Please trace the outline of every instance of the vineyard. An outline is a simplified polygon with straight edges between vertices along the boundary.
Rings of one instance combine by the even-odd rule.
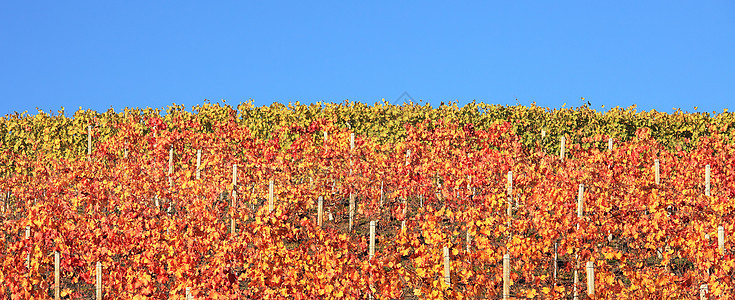
[[[730,113],[637,112],[634,108],[598,112],[586,107],[554,110],[533,106],[501,106],[471,103],[461,107],[451,103],[443,106],[345,103],[254,107],[250,101],[234,107],[221,103],[205,104],[188,111],[176,104],[165,109],[128,109],[101,113],[81,110],[68,118],[64,112],[8,115],[0,119],[0,235],[0,295],[10,299],[52,298],[61,299],[580,299],[725,299],[735,297],[735,246],[732,242],[735,212],[735,116]]]

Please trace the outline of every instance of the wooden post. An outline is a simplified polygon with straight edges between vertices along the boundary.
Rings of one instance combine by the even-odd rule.
[[[353,193],[351,192],[350,191],[349,200],[349,231],[352,231],[354,222],[355,208],[355,197]]]
[[[573,281],[573,299],[575,300],[579,300],[577,287],[579,283],[578,272],[575,265],[575,267]]]
[[[403,212],[404,218],[406,218],[407,212],[408,203],[407,200],[408,197],[404,197],[403,200],[404,207],[403,208]],[[411,150],[409,149],[410,150],[406,150],[405,161],[405,166],[409,166],[409,159],[411,154]]]
[[[608,140],[608,151],[612,151],[613,149],[613,140],[614,139],[610,138]]]
[[[502,296],[504,300],[509,299],[510,279],[510,260],[509,255],[507,252],[503,257],[503,294]]]
[[[724,227],[722,226],[718,226],[718,248],[721,255],[724,255],[724,248],[725,236]]]
[[[511,217],[512,213],[512,199],[509,195],[507,198],[508,202],[507,209],[507,216],[509,217]],[[510,222],[510,218],[509,219],[509,224]]]
[[[318,199],[318,219],[317,217],[318,227],[320,227],[321,229],[323,222],[323,196],[319,196]]]
[[[232,169],[232,181],[233,191],[237,185],[237,164],[233,164]]]
[[[655,159],[654,164],[655,162],[655,184],[658,185],[660,184],[660,161],[659,159]]]
[[[59,252],[54,251],[54,298],[55,300],[59,300],[60,298],[60,256]]]
[[[374,220],[370,222],[369,241],[369,258],[372,259],[375,255],[375,240],[376,220],[375,222]]]
[[[577,215],[578,217],[582,217],[583,216],[584,204],[583,193],[584,195],[584,184],[579,184],[578,198],[577,205]]]
[[[376,220],[375,222],[374,220],[370,222],[369,237],[369,259],[372,259],[375,255],[375,236]],[[371,282],[370,287],[369,299],[373,299],[373,287]]]
[[[553,278],[555,284],[556,282],[557,277],[558,261],[558,242],[555,242],[554,247],[553,269]]]
[[[512,171],[508,171],[507,176],[507,193],[510,198],[512,196],[513,186],[513,176]]]
[[[560,153],[560,158],[563,162],[565,154],[565,149],[566,139],[563,135],[561,138]]]
[[[269,209],[269,213],[273,211],[274,207],[274,181],[272,177],[269,181],[269,196],[268,201]]]
[[[380,208],[381,210],[383,206],[384,192],[384,183],[381,179],[380,192]]]
[[[705,195],[707,196],[711,196],[710,181],[710,166],[711,165],[707,164],[705,170]]]
[[[450,267],[450,259],[449,250],[447,246],[443,246],[444,275],[444,279],[446,284],[450,286],[451,286]]]
[[[28,251],[26,261],[25,259],[25,264],[27,269],[30,268],[30,253],[32,248],[30,246]],[[28,240],[29,240],[30,236],[30,226],[26,226],[25,229],[25,239]]]
[[[594,264],[591,260],[586,263],[587,277],[587,292],[589,296],[590,296],[594,295],[595,291],[594,274]]]
[[[124,150],[124,158],[127,159],[128,157],[128,153],[129,151],[126,147]]]
[[[168,174],[170,177],[173,172],[173,147],[171,144],[169,151],[169,154],[168,167],[169,165]]]
[[[237,207],[237,164],[233,164],[232,175],[232,194],[231,205],[232,211],[230,229],[232,235],[235,235],[236,230],[235,211]]]
[[[185,291],[186,299],[187,300],[193,300],[193,297],[191,293],[191,287],[186,287]]]
[[[201,155],[202,157],[201,149],[198,149],[197,152],[197,159],[196,176],[196,180],[200,180],[201,176]]]
[[[542,139],[545,138],[546,134],[546,133],[545,129],[542,129],[541,133]]]
[[[584,200],[583,196],[584,192],[584,184],[579,184],[578,198],[577,205],[577,215],[579,218],[583,217],[584,205]],[[577,253],[575,256],[574,285],[574,300],[578,299],[578,293],[577,286],[579,282],[578,274],[579,260],[579,256]],[[577,230],[579,230],[579,223],[577,223]]]
[[[700,286],[700,298],[701,300],[705,300],[708,299],[708,284],[703,284],[701,285]]]
[[[91,130],[92,126],[88,124],[87,129],[88,133],[87,140],[87,155],[90,156],[91,156],[92,152],[91,146],[92,148],[91,142],[92,144]]]
[[[230,233],[231,235],[235,235],[236,226],[235,222],[234,211],[231,218],[230,227]],[[234,208],[232,209],[234,210]]]
[[[97,300],[101,300],[102,298],[102,269],[101,262],[98,261],[96,264],[96,298]]]
[[[405,230],[406,228],[406,222],[404,219],[401,223],[401,230]]]
[[[171,188],[173,184],[172,181],[172,176],[171,178],[173,171],[173,146],[170,146],[169,153],[169,159],[168,163],[169,167],[168,172],[168,177],[169,185]]]
[[[353,192],[350,192],[349,199],[349,231],[352,231],[354,223],[355,207],[355,196]],[[350,133],[350,157],[354,148],[354,141],[355,135],[354,133]],[[353,161],[351,157],[350,158],[350,175],[351,177],[353,171],[352,169]]]
[[[349,231],[352,231],[354,223],[355,205],[355,196],[352,191],[351,193],[350,191],[349,200]],[[350,155],[354,149],[354,133],[350,133]],[[350,159],[350,177],[352,174],[352,168],[353,162],[351,158]]]
[[[466,232],[466,253],[469,254],[470,252],[471,243],[472,239],[470,233],[470,227],[468,224]]]

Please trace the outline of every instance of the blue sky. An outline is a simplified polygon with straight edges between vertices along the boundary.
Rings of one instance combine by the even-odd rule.
[[[191,105],[224,99],[230,104],[253,99],[258,106],[276,102],[357,101],[373,103],[383,98],[392,103],[406,91],[415,99],[438,105],[440,101],[466,103],[474,99],[487,103],[537,105],[555,108],[581,105],[584,96],[594,108],[637,105],[639,110],[671,111],[674,106],[686,111],[721,111],[735,103],[735,1],[467,1],[459,3],[420,1],[311,1],[289,2],[284,1],[234,2],[225,4],[197,1],[1,1],[0,8],[0,93],[0,116],[14,111],[57,110],[63,105],[68,113],[82,107],[100,111],[130,107],[164,107],[173,103]]]

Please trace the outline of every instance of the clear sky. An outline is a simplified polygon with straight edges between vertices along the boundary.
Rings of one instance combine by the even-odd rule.
[[[372,103],[384,98],[390,102],[404,102],[399,97],[406,91],[412,98],[437,105],[442,101],[459,101],[460,105],[474,99],[487,103],[537,105],[555,108],[581,105],[583,96],[597,109],[637,104],[639,110],[671,111],[674,106],[686,111],[720,111],[735,104],[735,1],[462,1],[452,2],[410,1],[236,1],[226,4],[214,4],[210,1],[1,1],[0,6],[0,116],[14,111],[57,110],[63,105],[68,113],[81,107],[104,111],[112,107],[117,111],[125,107],[164,107],[173,103],[191,105],[224,99],[230,104],[253,99],[257,104],[351,100]]]

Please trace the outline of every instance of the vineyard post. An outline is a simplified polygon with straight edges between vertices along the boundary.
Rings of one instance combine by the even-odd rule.
[[[613,149],[613,140],[614,139],[610,138],[608,140],[608,151],[612,151]]]
[[[29,268],[30,266],[30,253],[31,249],[29,246],[29,251],[28,251],[26,260],[25,262],[26,268]],[[25,229],[25,239],[28,240],[29,240],[30,236],[30,226],[26,226]]]
[[[171,178],[173,171],[173,145],[171,145],[169,150],[168,171],[168,177],[169,187],[171,187],[173,186],[172,177]]]
[[[593,261],[589,261],[586,263],[587,277],[587,287],[588,295],[590,296],[594,295],[595,291],[594,274],[594,265]]]
[[[721,255],[724,255],[724,248],[725,236],[724,227],[720,225],[717,229],[718,235],[718,249]]]
[[[377,221],[374,220],[370,221],[369,238],[369,259],[372,259],[375,255],[375,236],[376,222]],[[373,287],[371,282],[370,287],[369,299],[373,299]]]
[[[102,298],[102,269],[101,262],[98,261],[96,264],[96,298],[97,300],[101,300]]]
[[[509,171],[507,175],[507,182],[508,180],[507,188],[507,192],[509,199],[509,206],[510,204],[510,203],[513,198],[513,175],[512,171]],[[518,206],[518,202],[516,198],[515,200],[515,205],[517,209]]]
[[[237,207],[237,164],[233,164],[232,175],[232,193],[231,206],[232,210],[231,219],[230,229],[231,235],[235,235],[236,224],[235,219],[235,215],[236,215],[235,211]]]
[[[372,220],[374,221],[370,221],[369,238],[370,238],[369,243],[369,258],[373,258],[375,254],[375,239],[376,221]]]
[[[701,284],[700,287],[700,300],[705,300],[709,298],[707,296],[708,292],[708,284]]]
[[[655,159],[654,164],[655,162],[655,183],[656,185],[660,185],[660,161],[659,159]]]
[[[193,300],[193,297],[191,293],[191,287],[186,287],[185,290],[185,294],[186,300]]]
[[[381,210],[383,206],[384,196],[384,183],[381,179],[380,192],[380,208]]]
[[[198,149],[197,152],[197,159],[196,176],[196,180],[200,180],[201,176],[201,158],[202,156],[201,149]]]
[[[558,246],[558,242],[555,242],[554,247],[553,269],[553,276],[554,284],[556,284],[557,275],[558,263],[558,254],[557,250]]]
[[[353,192],[350,192],[349,199],[349,231],[352,231],[354,222],[355,206],[355,197]]]
[[[355,206],[355,197],[354,193],[350,190],[349,201],[349,231],[352,231],[354,222]],[[352,169],[353,161],[351,157],[352,152],[354,149],[354,133],[351,133],[350,136],[350,175],[351,176],[353,171]]]
[[[92,151],[91,146],[92,141],[91,134],[91,130],[92,126],[88,124],[87,129],[87,134],[88,132],[87,141],[87,150],[88,160],[91,160],[91,155]]]
[[[510,279],[510,260],[509,255],[507,252],[503,257],[503,289],[502,296],[504,300],[509,299]]]
[[[512,193],[513,189],[513,175],[512,171],[508,171],[507,176],[507,194],[509,201],[509,210],[511,209],[510,206],[511,199],[513,199]]]
[[[472,238],[470,234],[470,229],[472,222],[470,222],[469,224],[468,222],[466,233],[466,253],[469,254],[472,240]]]
[[[707,196],[711,196],[710,181],[710,166],[708,163],[705,168],[705,195]]]
[[[355,134],[356,133],[352,132],[350,134],[350,150],[353,150],[355,146]]]
[[[472,189],[471,184],[471,177],[469,174],[467,177],[467,183],[466,190],[467,188],[468,198],[472,199],[471,198],[471,193]]]
[[[512,236],[511,221],[512,223],[512,203],[511,205],[512,200],[510,195],[508,195],[507,200],[507,215],[508,219],[507,223],[508,233],[508,238],[509,242]]]
[[[405,219],[406,217],[408,204],[407,200],[408,196],[405,196],[403,200],[404,207],[403,208],[403,218]],[[405,162],[405,166],[408,167],[409,165],[409,158],[411,154],[411,150],[409,148],[407,151],[406,149]]]
[[[584,194],[584,184],[579,184],[578,196],[577,201],[577,214],[578,218],[583,218],[584,200],[583,196]],[[579,282],[578,276],[579,258],[578,252],[575,256],[574,282],[574,290],[573,288],[574,296],[574,300],[578,299],[578,295],[577,286]],[[579,221],[577,224],[577,230],[579,230]]]
[[[405,230],[406,228],[406,220],[402,220],[401,225],[401,230]]]
[[[254,202],[257,202],[257,195],[255,195],[255,187],[256,183],[254,181],[252,184],[251,191],[250,195],[251,195],[250,199],[252,199],[256,200]],[[251,208],[254,212],[255,208],[255,203],[251,200]]]
[[[578,196],[577,207],[577,216],[581,218],[583,216],[584,204],[584,197],[583,199],[584,192],[584,184],[579,184]],[[576,226],[579,227],[579,225]]]
[[[126,147],[124,150],[124,158],[127,159],[128,159],[128,151],[129,151]]]
[[[318,227],[320,227],[321,229],[323,222],[323,196],[319,196],[318,199],[318,206],[317,219]]]
[[[565,151],[566,138],[563,135],[561,138],[560,153],[560,157],[561,161],[564,161]]]
[[[444,272],[444,277],[445,283],[449,286],[451,286],[450,267],[450,260],[449,249],[447,246],[443,246],[443,252]]]
[[[578,273],[577,266],[575,266],[575,268],[573,278],[573,298],[574,300],[578,300],[578,292],[577,287],[579,283]],[[576,257],[578,260],[578,255]]]
[[[55,251],[54,254],[54,296],[55,300],[59,300],[60,298],[60,256],[59,252]]]
[[[274,181],[272,177],[269,181],[269,192],[268,201],[269,213],[273,211],[274,207]]]
[[[546,136],[546,130],[544,129],[542,129],[541,134],[542,139],[544,139]]]

